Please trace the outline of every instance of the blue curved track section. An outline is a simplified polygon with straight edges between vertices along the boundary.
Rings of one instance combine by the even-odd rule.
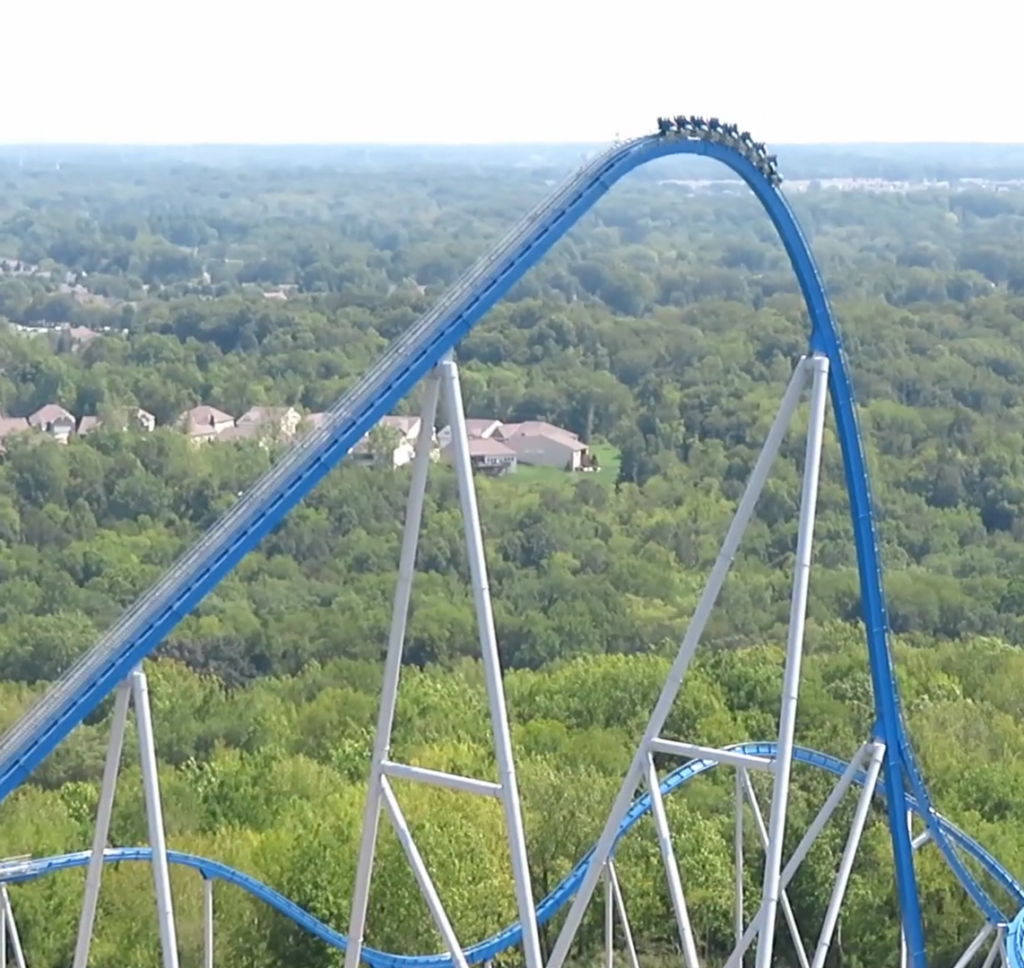
[[[203,877],[235,885],[292,920],[301,928],[333,947],[343,950],[347,947],[347,938],[270,887],[245,874],[218,862],[187,853],[167,851],[170,863],[198,871]],[[1019,905],[1024,906],[1024,887],[977,843],[952,823],[940,817],[938,823],[950,841],[979,864]],[[25,883],[60,871],[88,866],[91,852],[85,851],[23,862],[14,873],[1,872],[6,883]],[[586,854],[568,874],[537,907],[538,922],[543,924],[551,920],[574,896],[592,861],[592,851]],[[419,955],[398,955],[364,947],[363,960],[372,968],[451,968],[451,954]],[[466,950],[467,963],[475,965],[492,959],[521,943],[522,927],[518,922]],[[711,760],[693,760],[666,776],[661,784],[662,794],[668,796],[694,779],[710,772],[718,765]],[[841,776],[848,764],[831,756],[804,748],[796,748],[793,753],[796,762]],[[644,794],[634,802],[619,828],[617,843],[651,810],[650,794]],[[151,860],[150,847],[107,849],[104,854],[105,864]],[[764,757],[774,756],[777,748],[775,743],[749,743],[731,747],[734,751]],[[1014,923],[1007,936],[1022,955],[1024,924]],[[919,814],[918,804],[907,794],[901,807]],[[854,781],[862,787],[866,777],[861,770]],[[884,783],[876,786],[876,795],[885,797]]]
[[[745,155],[726,145],[672,133],[646,136],[619,144],[593,159],[530,214],[397,341],[357,386],[331,408],[322,427],[306,436],[213,527],[13,728],[0,738],[0,801],[18,787],[53,749],[189,614],[269,531],[277,525],[393,406],[402,399],[616,182],[637,167],[668,155],[699,154],[724,163],[746,182],[769,216],[793,265],[809,313],[811,349],[830,359],[830,392],[843,458],[859,568],[862,608],[877,717],[876,734],[887,746],[883,775],[896,870],[897,892],[911,965],[926,967],[925,943],[911,841],[903,813],[905,796],[912,795],[934,840],[965,889],[991,920],[999,920],[999,909],[963,863],[949,834],[938,818],[914,758],[903,723],[888,643],[888,626],[868,475],[848,367],[824,288],[808,246],[786,198]]]

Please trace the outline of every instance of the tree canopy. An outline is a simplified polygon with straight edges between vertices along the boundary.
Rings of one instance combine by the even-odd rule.
[[[195,446],[175,423],[184,410],[203,403],[237,416],[253,405],[321,411],[550,185],[551,166],[439,160],[341,166],[235,165],[146,159],[21,166],[0,157],[0,409],[4,418],[24,418],[50,403],[105,423],[62,444],[42,432],[6,435],[0,463],[0,726],[8,726],[281,452],[252,439]],[[785,255],[755,202],[732,183],[704,185],[684,165],[630,180],[601,202],[458,348],[468,415],[512,421],[547,420],[579,434],[602,459],[595,475],[526,466],[505,478],[477,480],[537,893],[549,891],[594,841],[795,363],[806,346],[807,320]],[[813,183],[791,196],[827,282],[850,358],[867,445],[904,709],[940,809],[1024,875],[1024,658],[1024,189],[961,180],[897,191],[829,190]],[[150,671],[170,844],[250,871],[333,926],[345,930],[409,472],[343,464],[167,639]],[[803,453],[799,417],[757,511],[668,733],[707,744],[771,738],[775,725]],[[414,592],[395,756],[433,767],[489,776],[493,767],[455,477],[442,462],[432,469]],[[798,739],[848,758],[873,721],[850,518],[832,426],[826,441]],[[403,786],[400,798],[465,944],[515,919],[498,805]],[[84,849],[89,844],[110,709],[108,702],[0,810],[0,854]],[[669,802],[696,930],[714,960],[731,945],[731,784],[725,774],[701,780]],[[873,819],[843,914],[843,964],[871,966],[893,956],[897,943],[888,838],[881,815]],[[218,965],[319,967],[337,956],[233,889],[217,891]],[[154,964],[158,945],[148,869],[128,864],[106,876],[94,966],[124,968]],[[368,943],[411,954],[440,948],[396,841],[384,839]],[[642,828],[624,845],[619,869],[637,941],[649,959],[669,958],[674,928],[653,831]],[[71,959],[82,878],[70,872],[12,892],[33,965],[58,967]],[[930,938],[951,964],[976,929],[970,906],[936,857],[919,858]],[[824,908],[845,834],[839,827],[822,841],[791,890],[799,919]],[[202,942],[199,879],[174,874],[183,955],[195,961]],[[137,768],[129,766],[115,814],[114,844],[146,841]],[[813,815],[828,781],[801,773],[794,824]],[[574,956],[583,965],[600,946],[600,915],[592,911]],[[134,407],[155,415],[153,432],[110,419]]]

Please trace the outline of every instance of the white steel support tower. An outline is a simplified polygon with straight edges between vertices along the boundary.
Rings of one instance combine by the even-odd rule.
[[[500,799],[504,808],[517,908],[523,927],[523,945],[526,968],[543,968],[502,679],[462,397],[456,365],[449,354],[426,380],[420,430],[417,442],[399,566],[399,572],[381,692],[381,700],[355,882],[345,966],[355,968],[360,964],[381,808],[386,813],[402,845],[437,928],[456,966],[467,968],[462,949],[429,872],[419,852],[389,781],[396,777]],[[390,758],[391,737],[399,684],[405,636],[438,399],[442,392],[451,431],[451,444],[463,518],[498,774],[497,782],[465,777],[398,763]]]
[[[562,968],[599,881],[605,880],[605,964],[611,968],[617,921],[632,968],[639,964],[614,863],[614,847],[624,818],[639,791],[647,792],[685,967],[700,968],[684,887],[685,881],[674,849],[654,754],[711,763],[736,770],[735,861],[735,947],[726,968],[740,968],[745,954],[756,941],[755,968],[771,968],[779,912],[787,923],[801,968],[824,968],[885,752],[884,744],[871,739],[856,753],[804,837],[787,859],[784,846],[816,511],[829,381],[829,360],[821,354],[799,360],[659,699],[544,968]],[[353,900],[346,968],[357,968],[361,957],[380,813],[383,808],[398,835],[438,929],[456,966],[466,968],[465,956],[391,788],[390,778],[401,777],[503,800],[527,968],[542,966],[482,542],[457,370],[449,356],[427,381],[406,521]],[[391,760],[390,745],[434,421],[441,391],[451,424],[453,456],[464,520],[499,775],[497,783],[408,766]],[[737,748],[710,748],[663,735],[663,730],[773,464],[810,383],[810,394],[800,509],[777,736],[767,755]],[[854,781],[863,783],[836,880],[814,949],[806,951],[786,891],[787,885]],[[765,856],[760,905],[748,921],[744,904],[744,832],[749,816]],[[770,812],[764,817],[749,772],[766,771],[773,778]]]
[[[128,718],[129,702],[135,710],[156,899],[157,915],[162,951],[162,968],[178,968],[179,961],[157,761],[147,678],[142,669],[136,669],[116,693],[108,751],[104,770],[91,855],[87,870],[85,891],[73,963],[73,968],[87,968],[102,876],[104,851],[107,843]]]
[[[770,817],[765,834],[766,859],[760,911],[742,933],[742,865],[737,870],[736,925],[740,940],[729,967],[735,968],[745,936],[758,937],[756,968],[767,968],[771,963],[776,919],[785,880],[782,860],[816,508],[827,399],[829,365],[827,357],[817,355],[801,359],[796,368],[667,679],[595,849],[593,860],[573,901],[548,962],[549,968],[562,968],[603,869],[612,854],[619,828],[641,784],[647,787],[686,968],[700,968],[680,871],[672,843],[653,758],[656,753],[688,759],[703,759],[734,767],[742,774],[750,769],[770,771],[775,777]],[[771,758],[706,747],[663,737],[662,732],[776,456],[811,377],[812,384],[803,481],[776,756]],[[741,802],[737,822],[737,859],[741,861]]]

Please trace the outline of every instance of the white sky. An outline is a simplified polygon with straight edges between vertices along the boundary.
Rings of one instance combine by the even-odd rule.
[[[1019,39],[1024,30],[1024,3],[1017,0],[532,0],[239,0],[0,0],[0,142],[230,143],[601,141],[651,130],[657,114],[696,113],[735,122],[768,143],[847,141],[1024,141],[1024,78]]]

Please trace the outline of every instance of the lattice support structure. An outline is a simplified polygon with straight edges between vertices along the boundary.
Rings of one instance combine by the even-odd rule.
[[[836,935],[841,908],[874,797],[880,785],[880,773],[887,747],[878,740],[869,740],[853,756],[780,870],[778,881],[778,900],[799,968],[824,968]],[[741,968],[750,949],[761,934],[766,907],[763,902],[754,918],[748,922],[745,916],[743,889],[746,858],[745,839],[748,826],[752,826],[767,859],[770,842],[770,830],[751,779],[751,770],[774,772],[778,748],[771,743],[772,754],[756,765],[746,762],[760,757],[731,748],[710,752],[699,761],[705,767],[715,765],[735,768],[734,823],[735,901],[735,946],[724,968]],[[815,844],[855,785],[859,786],[852,817],[815,947],[809,951],[786,892],[788,887]],[[615,872],[614,862],[610,859],[603,867],[604,895],[604,968],[614,968],[616,919],[622,927],[622,944],[631,968],[639,967],[623,896]],[[1008,924],[986,920],[955,962],[952,968],[993,968],[997,965],[1007,968]],[[930,843],[927,832],[913,839],[915,852]],[[657,828],[659,795],[652,797],[651,811]],[[900,968],[907,968],[906,942],[901,943]]]
[[[462,397],[456,364],[448,354],[427,379],[413,469],[385,667],[351,913],[345,968],[357,968],[361,957],[380,815],[383,808],[396,833],[438,930],[456,966],[467,968],[462,948],[404,817],[389,780],[398,777],[468,793],[499,798],[503,805],[519,916],[523,927],[523,949],[526,968],[543,968],[500,664]],[[439,398],[442,394],[452,433],[452,450],[462,512],[498,774],[497,782],[449,774],[394,762],[389,755],[420,526],[430,463],[431,445]]]
[[[620,827],[641,783],[647,786],[686,968],[698,968],[698,958],[679,869],[664,812],[652,754],[658,753],[685,758],[705,758],[741,769],[768,769],[774,776],[771,814],[768,820],[762,906],[752,924],[758,935],[756,968],[770,968],[776,920],[782,888],[782,860],[811,561],[811,557],[828,388],[829,360],[821,354],[800,359],[793,375],[670,672],[595,849],[594,858],[573,901],[548,962],[548,968],[562,968],[607,859],[611,856]],[[777,754],[772,760],[673,740],[661,735],[759,497],[809,380],[811,388],[803,483],[780,714]],[[741,893],[737,905],[737,930],[740,922]]]
[[[152,863],[163,968],[178,968],[179,960],[156,752],[147,678],[142,669],[136,669],[116,691],[110,738],[103,776],[74,957],[73,968],[87,968],[102,877],[102,873],[124,743],[130,704],[135,711],[149,840],[152,852]]]
[[[617,921],[632,965],[638,961],[614,864],[614,850],[626,813],[641,789],[647,797],[663,863],[684,966],[701,968],[684,887],[685,881],[673,844],[654,755],[712,763],[735,770],[735,946],[726,968],[742,968],[745,955],[756,942],[753,968],[771,968],[776,927],[781,912],[801,968],[824,968],[832,944],[855,858],[887,751],[881,737],[870,738],[855,754],[795,850],[786,857],[785,836],[819,482],[831,366],[826,355],[814,354],[799,360],[665,684],[544,968],[562,968],[598,882],[605,881],[604,935],[606,967],[612,968]],[[430,376],[426,386],[406,520],[353,901],[345,968],[357,968],[361,957],[380,814],[383,810],[396,832],[454,966],[466,968],[465,956],[389,781],[397,777],[502,799],[523,933],[524,959],[528,968],[542,968],[482,540],[457,369],[449,355]],[[810,388],[802,487],[777,738],[768,756],[732,748],[712,748],[661,735],[771,469],[809,384]],[[397,763],[389,752],[435,417],[442,393],[451,426],[455,469],[462,508],[499,777],[497,782],[448,774]],[[863,786],[815,946],[807,950],[785,889],[855,779]],[[748,814],[765,857],[760,905],[748,921],[744,895],[744,842]],[[750,778],[751,771],[764,771],[772,777],[771,808],[765,817]],[[915,849],[927,841],[927,833],[914,842]]]

